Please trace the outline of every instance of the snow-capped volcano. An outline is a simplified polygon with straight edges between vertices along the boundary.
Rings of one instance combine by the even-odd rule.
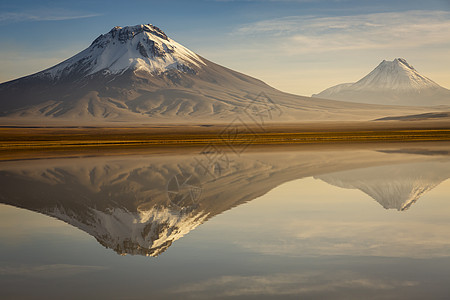
[[[419,91],[424,89],[433,88],[437,88],[440,86],[430,79],[421,75],[403,58],[397,58],[392,61],[383,60],[374,70],[353,85],[354,88],[359,90],[370,89],[376,90],[380,89],[393,90],[415,90]]]
[[[318,94],[312,95],[316,97],[337,100],[344,100],[365,103],[426,106],[435,105],[450,105],[450,90],[444,88],[439,85],[430,79],[422,75],[403,58],[397,58],[392,61],[383,60],[376,68],[367,75],[355,83],[346,83],[337,85],[329,88]]]
[[[0,117],[8,117],[13,120],[36,120],[43,123],[61,121],[65,123],[131,122],[140,124],[151,122],[159,123],[163,122],[182,123],[208,119],[217,121],[235,119],[236,111],[249,105],[260,92],[282,94],[259,80],[217,65],[203,58],[171,39],[158,27],[148,24],[125,27],[115,27],[107,33],[99,36],[90,46],[78,54],[55,66],[35,74],[4,83],[0,85]]]
[[[115,27],[108,33],[100,36],[86,49],[78,54],[59,64],[36,75],[41,76],[48,77],[52,79],[59,79],[75,75],[80,76],[85,76],[95,74],[100,72],[104,75],[111,74],[120,74],[130,69],[136,71],[145,71],[153,74],[157,74],[174,69],[184,72],[195,72],[193,68],[198,68],[205,64],[200,57],[188,49],[171,39],[159,28],[150,24],[124,27]]]

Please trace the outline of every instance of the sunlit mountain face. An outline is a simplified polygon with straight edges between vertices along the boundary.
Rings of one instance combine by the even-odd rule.
[[[0,198],[3,203],[46,214],[72,225],[95,237],[100,244],[121,254],[156,256],[164,252],[177,240],[215,216],[233,208],[237,210],[241,204],[254,200],[286,182],[311,176],[341,188],[357,189],[368,195],[388,209],[406,210],[424,194],[450,177],[450,161],[447,152],[427,146],[417,146],[413,148],[397,148],[391,145],[378,145],[370,148],[333,150],[281,149],[264,152],[253,150],[237,154],[229,149],[210,151],[197,150],[188,152],[176,151],[166,154],[31,160],[25,164],[19,161],[4,162],[0,163],[0,179],[2,183]],[[303,196],[300,189],[298,195]]]

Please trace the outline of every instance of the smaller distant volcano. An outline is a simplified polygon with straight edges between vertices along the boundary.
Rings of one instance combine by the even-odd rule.
[[[376,68],[367,75],[355,83],[344,83],[329,88],[312,96],[315,97],[329,99],[374,104],[392,105],[423,106],[450,105],[450,90],[442,87],[430,79],[422,75],[403,58],[397,58],[392,61],[383,60]]]

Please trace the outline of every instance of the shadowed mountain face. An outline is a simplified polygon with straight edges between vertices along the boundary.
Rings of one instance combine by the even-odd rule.
[[[0,84],[0,124],[59,124],[70,125],[93,124],[113,122],[116,126],[121,122],[125,124],[198,123],[208,122],[213,123],[228,122],[243,114],[245,109],[253,105],[263,106],[272,113],[271,121],[286,122],[312,120],[369,120],[408,113],[413,114],[430,112],[428,110],[413,108],[396,108],[340,102],[292,95],[278,91],[259,80],[221,66],[209,61],[176,42],[155,26],[148,24],[125,27],[115,27],[109,32],[98,37],[88,48],[57,65],[35,74]]]
[[[263,195],[279,185],[292,180],[313,176],[340,187],[361,189],[386,208],[406,209],[422,195],[450,176],[450,162],[448,158],[448,151],[424,149],[398,149],[392,148],[336,150],[250,152],[237,155],[233,152],[213,151],[126,156],[118,157],[99,157],[1,162],[0,167],[0,202],[52,216],[85,231],[94,237],[104,246],[122,254],[134,254],[156,256],[162,253],[175,241],[212,217]]]

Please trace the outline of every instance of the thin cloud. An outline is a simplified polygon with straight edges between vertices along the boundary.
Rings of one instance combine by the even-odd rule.
[[[285,296],[301,295],[305,296],[310,294],[325,293],[329,295],[344,289],[359,289],[367,291],[377,291],[384,290],[389,291],[404,287],[409,288],[418,284],[417,282],[392,280],[384,278],[371,278],[359,273],[346,271],[331,272],[307,271],[302,273],[282,273],[267,275],[241,276],[222,276],[195,283],[187,284],[173,290],[173,294],[181,294],[195,299],[208,298],[213,294],[219,297],[248,297],[261,295],[282,297]]]
[[[0,14],[0,23],[11,23],[33,21],[58,21],[79,19],[95,17],[101,15],[94,13],[78,13],[63,11],[50,11],[46,12],[6,12]]]
[[[278,50],[291,54],[325,52],[332,51],[349,50],[401,48],[411,48],[429,45],[441,45],[450,44],[450,37],[447,32],[450,25],[450,12],[440,11],[406,11],[408,12],[380,13],[348,16],[326,17],[306,16],[296,17],[287,17],[262,21],[244,25],[236,30],[237,34],[255,39],[264,38],[266,43],[268,38]]]
[[[266,255],[279,255],[297,257],[336,256],[342,255],[361,256],[392,257],[426,258],[447,257],[450,244],[447,224],[428,224],[424,222],[419,226],[406,222],[398,224],[394,227],[386,227],[380,222],[347,222],[327,220],[322,220],[315,222],[308,220],[297,220],[284,225],[277,231],[285,233],[280,238],[283,242],[278,239],[268,239],[264,242],[248,239],[235,245],[247,250]],[[302,228],[299,232],[296,228]],[[435,233],[431,236],[429,232]]]

